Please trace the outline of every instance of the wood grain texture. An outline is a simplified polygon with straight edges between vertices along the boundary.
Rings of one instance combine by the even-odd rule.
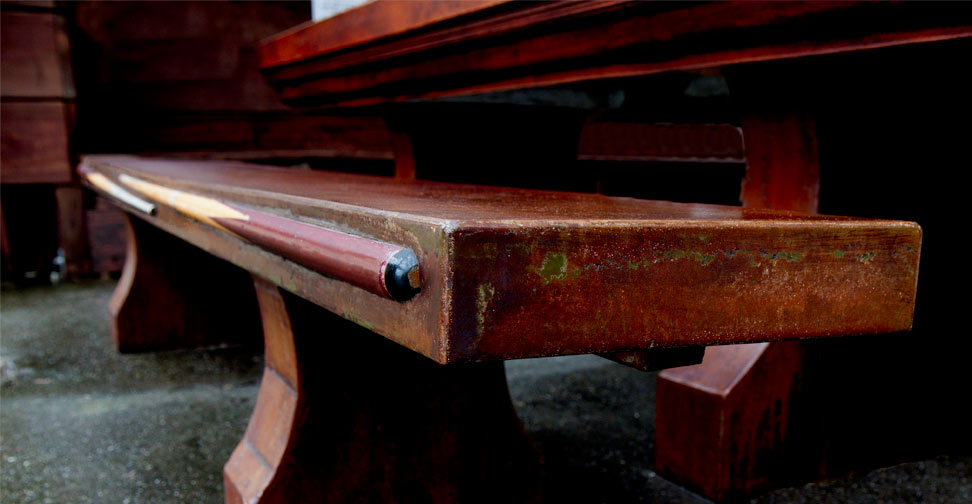
[[[128,243],[124,269],[109,304],[109,311],[113,341],[120,352],[137,352],[203,346],[223,343],[252,344],[259,341],[259,324],[254,296],[249,286],[249,277],[244,271],[170,235],[140,220],[129,217],[127,221]]]
[[[157,183],[272,212],[285,206],[290,218],[409,247],[417,254],[423,273],[423,291],[406,303],[397,303],[321,275],[162,207],[149,222],[341,315],[440,362],[480,360],[835,335],[850,333],[877,333],[905,329],[910,325],[921,229],[911,223],[817,216],[709,205],[680,204],[581,194],[470,186],[322,172],[303,172],[236,163],[184,162],[105,156],[85,158],[84,165],[113,179],[124,173]]]
[[[72,167],[69,155],[67,106],[60,102],[3,102],[0,106],[2,125],[0,130],[0,181],[5,184],[68,183],[73,180]]]
[[[440,366],[280,289],[272,283],[256,277],[255,281],[265,335],[266,367],[255,409],[243,438],[223,470],[227,503],[352,502],[528,502],[538,500],[541,471],[540,456],[524,433],[509,398],[502,363],[492,363]]]
[[[32,98],[69,99],[75,96],[69,55],[68,40],[63,17],[47,12],[15,12],[4,10],[0,16],[0,93],[5,98]]]
[[[261,62],[269,79],[291,103],[306,105],[358,105],[559,84],[599,78],[623,77],[856,50],[972,36],[972,13],[966,5],[935,6],[858,2],[760,2],[665,3],[643,2],[522,2],[485,9],[478,15],[437,23],[390,37],[332,52],[333,43],[322,43],[319,52],[307,47],[314,34],[343,29],[340,15],[274,39],[261,47]],[[401,8],[396,2],[369,5],[372,10]],[[418,11],[421,3],[405,3]]]

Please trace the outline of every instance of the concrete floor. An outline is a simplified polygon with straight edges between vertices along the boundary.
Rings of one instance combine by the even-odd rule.
[[[134,355],[118,355],[111,346],[105,309],[114,282],[101,281],[17,290],[5,288],[0,299],[0,470],[0,501],[6,503],[51,502],[187,503],[222,502],[222,466],[243,432],[255,400],[263,357],[253,349],[219,348]],[[548,502],[669,502],[690,503],[709,502],[652,472],[655,374],[638,372],[592,356],[528,360],[506,363],[512,397],[528,431],[546,456]],[[805,502],[972,502],[972,456],[953,456],[899,465],[870,472],[859,477],[779,490],[754,499],[760,503]]]

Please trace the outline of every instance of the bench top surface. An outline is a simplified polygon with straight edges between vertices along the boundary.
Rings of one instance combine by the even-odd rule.
[[[931,6],[908,2],[658,2],[602,1],[556,2],[515,2],[498,0],[428,2],[376,1],[326,19],[302,25],[264,41],[260,48],[261,64],[268,78],[292,104],[312,106],[333,105],[351,106],[555,85],[597,79],[639,76],[671,71],[694,71],[699,69],[967,37],[972,36],[972,10],[960,2]]]
[[[128,210],[157,226],[278,285],[438,361],[445,362],[615,351],[906,330],[911,325],[922,231],[915,223],[807,215],[702,204],[685,204],[579,194],[427,182],[405,182],[381,177],[258,166],[234,162],[173,161],[122,156],[91,156],[82,161],[81,173],[97,174],[158,207],[154,215]],[[354,277],[327,269],[326,262],[358,260],[357,244],[382,252],[397,247],[414,253],[421,273],[421,288],[413,297],[393,299]],[[201,216],[181,209],[168,190],[205,198],[229,209]],[[326,258],[331,235],[347,247]],[[315,237],[303,239],[308,229]]]
[[[86,165],[118,169],[163,182],[168,186],[195,190],[203,194],[227,194],[235,201],[259,203],[271,198],[273,205],[299,214],[304,207],[349,205],[368,212],[396,213],[402,218],[458,227],[471,226],[514,226],[535,223],[542,226],[561,224],[587,225],[617,223],[661,225],[667,221],[682,223],[693,221],[734,221],[734,225],[758,225],[762,223],[783,221],[840,222],[850,226],[857,222],[873,225],[876,221],[847,217],[803,214],[791,212],[706,204],[680,203],[593,194],[460,184],[430,181],[405,181],[387,177],[337,172],[294,169],[231,161],[176,161],[128,156],[89,156]]]

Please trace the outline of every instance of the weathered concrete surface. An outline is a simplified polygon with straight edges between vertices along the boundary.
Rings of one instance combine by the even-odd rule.
[[[133,355],[117,355],[110,341],[105,307],[114,282],[92,282],[54,287],[3,291],[0,300],[0,351],[2,382],[0,397],[0,498],[4,503],[128,502],[132,503],[221,502],[222,496],[221,468],[243,432],[255,399],[262,366],[261,349],[221,348]],[[593,356],[516,361],[506,364],[512,396],[528,431],[545,454],[548,502],[708,502],[700,497],[656,475],[651,469],[655,374],[638,372]],[[972,501],[972,456],[944,457],[877,470],[858,478],[780,490],[759,498],[756,502],[927,502],[966,503]]]

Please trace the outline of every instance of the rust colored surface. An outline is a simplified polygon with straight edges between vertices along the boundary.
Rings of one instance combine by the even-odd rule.
[[[96,273],[117,273],[122,271],[126,254],[126,220],[125,213],[116,206],[100,196],[96,196],[94,208],[85,211],[84,218],[91,262],[91,272]]]
[[[709,347],[701,365],[664,370],[664,379],[659,379],[656,390],[656,453],[655,466],[662,474],[715,500],[743,497],[774,486],[792,476],[787,460],[787,440],[794,412],[792,402],[799,390],[801,374],[794,371],[794,363],[800,363],[804,352],[799,344],[787,342]]]
[[[138,219],[127,217],[128,242],[127,255],[121,277],[109,303],[112,337],[120,352],[136,352],[185,348],[224,343],[254,343],[259,341],[255,299],[249,287],[249,277],[244,271]]]
[[[20,183],[25,184],[56,183],[72,183],[71,162],[69,155],[67,106],[60,101],[42,102],[4,102],[0,105],[0,114],[2,121],[0,132],[0,178],[4,184]]]
[[[508,394],[502,363],[480,363],[442,367],[279,289],[269,281],[255,279],[263,324],[266,349],[266,368],[253,414],[244,436],[224,468],[227,503],[356,502],[536,502],[540,496],[541,458],[523,431]]]
[[[24,98],[69,99],[75,96],[69,55],[68,38],[63,17],[49,12],[20,12],[4,10],[0,16],[0,91],[4,98]]]
[[[801,433],[793,434],[795,424],[813,422],[817,412],[799,411],[805,352],[801,342],[775,342],[771,343],[710,347],[700,365],[663,370],[659,375],[657,385],[656,434],[656,466],[661,473],[716,500],[744,497],[797,479],[823,477],[824,473],[808,475],[802,468],[814,465],[810,454],[799,464],[792,463],[799,455]],[[741,199],[746,207],[783,209],[813,213],[817,210],[820,175],[816,133],[811,106],[806,101],[808,92],[798,93],[807,84],[789,85],[784,93],[758,74],[739,76],[737,94],[741,95],[744,108],[742,127],[746,144],[746,176],[742,185]]]
[[[266,249],[321,273],[350,283],[378,295],[395,299],[385,281],[385,274],[389,260],[396,254],[404,252],[402,247],[299,222],[273,215],[233,206],[249,219],[218,218],[214,219],[219,224]]]
[[[650,162],[665,161],[726,162],[742,162],[746,159],[741,128],[727,124],[651,124],[628,122],[591,121],[584,124],[578,142],[578,160],[605,160]]]
[[[295,171],[237,163],[161,161],[119,156],[87,157],[83,164],[113,179],[123,173],[266,212],[285,211],[298,220],[413,249],[423,274],[423,291],[406,303],[396,303],[341,281],[331,279],[162,207],[151,223],[329,309],[440,362],[483,360],[824,336],[853,333],[879,333],[907,329],[911,324],[921,231],[914,223],[818,216],[731,207],[612,198],[596,195],[460,185],[323,172]]]
[[[263,42],[260,53],[262,66],[277,66],[371,42],[428,26],[440,22],[509,2],[511,0],[444,0],[415,2],[379,0],[367,3],[357,8],[338,14],[324,23],[307,22],[288,31],[269,38]]]
[[[910,3],[835,2],[716,2],[694,3],[619,2],[521,2],[491,8],[438,23],[416,23],[412,31],[399,24],[382,39],[366,29],[368,43],[358,43],[357,27],[346,23],[354,11],[278,36],[262,47],[261,62],[270,81],[280,90],[285,100],[304,105],[359,105],[541,86],[601,78],[613,78],[866,49],[972,36],[972,15],[966,5],[928,6]],[[423,9],[424,2],[386,2],[361,7],[372,12]],[[314,49],[314,33],[342,32],[343,50],[334,51],[335,41],[322,42]]]

